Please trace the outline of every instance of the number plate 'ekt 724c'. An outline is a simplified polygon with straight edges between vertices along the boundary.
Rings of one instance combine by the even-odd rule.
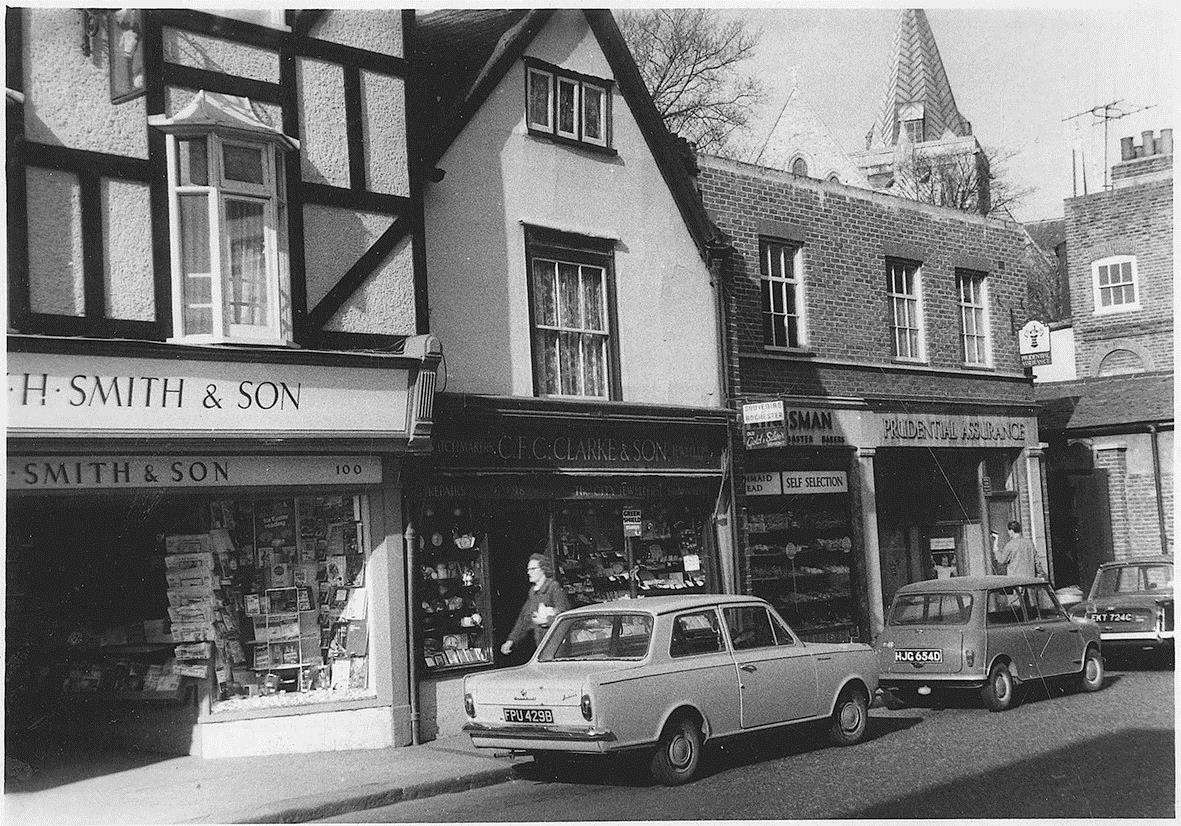
[[[942,651],[938,649],[900,649],[894,651],[894,656],[895,662],[916,664],[931,663],[942,663]]]
[[[552,710],[544,708],[504,708],[504,722],[511,723],[550,724],[554,723]]]

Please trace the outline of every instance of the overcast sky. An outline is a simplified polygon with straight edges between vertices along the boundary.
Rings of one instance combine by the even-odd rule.
[[[927,14],[958,106],[982,144],[1020,151],[1009,163],[1009,176],[1037,189],[1014,214],[1020,221],[1062,216],[1062,199],[1071,196],[1071,143],[1085,150],[1090,192],[1103,186],[1102,129],[1089,114],[1065,125],[1062,118],[1119,98],[1127,110],[1155,103],[1155,108],[1110,122],[1109,157],[1119,160],[1119,137],[1173,126],[1181,31],[1176,5],[1094,3],[1022,9],[995,3],[967,8],[927,7]],[[792,66],[798,77],[800,99],[812,107],[847,152],[861,149],[884,95],[899,5],[857,9],[848,4],[827,8],[720,9],[723,16],[741,16],[764,33],[751,67],[771,93],[756,120],[754,132],[764,136],[791,85]]]

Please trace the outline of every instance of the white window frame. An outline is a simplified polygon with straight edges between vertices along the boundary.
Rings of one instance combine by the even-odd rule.
[[[808,346],[807,318],[803,272],[803,245],[765,238],[760,238],[760,291],[765,283],[772,294],[778,291],[785,312],[777,313],[772,309],[770,313],[773,325],[779,323],[781,317],[785,344],[779,345],[767,341],[765,334],[763,343],[764,349],[779,350],[802,350]],[[789,316],[796,318],[797,343],[791,344],[786,320]],[[777,251],[781,258],[781,271],[786,275],[772,276],[771,258]],[[795,314],[787,313],[789,291],[794,295]],[[760,308],[761,317],[765,317],[768,313]]]
[[[1141,309],[1141,293],[1139,283],[1137,258],[1133,255],[1118,255],[1106,257],[1095,261],[1091,264],[1093,293],[1094,315],[1101,315],[1135,311]],[[1111,266],[1122,268],[1122,264],[1130,264],[1131,282],[1120,282],[1120,285],[1100,285],[1100,272],[1102,268],[1108,268],[1109,274]],[[1124,287],[1131,286],[1134,297],[1132,302],[1103,306],[1101,300],[1103,290],[1112,288],[1118,286]]]
[[[579,140],[581,135],[581,105],[580,84],[576,79],[559,75],[555,77],[553,113],[554,133],[562,137],[574,140]],[[561,127],[561,94],[563,86],[568,86],[572,88],[572,127],[570,131],[564,131]]]
[[[972,367],[993,367],[991,333],[991,323],[989,307],[989,280],[986,273],[968,270],[956,270],[957,295],[960,312],[960,328],[961,348],[964,365]],[[983,360],[977,361],[969,359],[969,339],[980,339],[983,352]],[[967,320],[969,313],[979,313],[979,325],[975,334],[969,334]],[[976,303],[965,297],[964,284],[978,285],[976,292]]]
[[[892,348],[894,360],[919,363],[926,363],[926,348],[922,280],[922,267],[920,263],[894,259],[887,259],[887,294],[890,300],[890,314],[889,325],[893,340]],[[898,330],[916,330],[917,352],[905,355],[900,352]],[[914,327],[900,325],[897,310],[899,300],[913,302],[914,314]],[[902,268],[903,272],[910,269],[912,293],[894,291],[895,268]],[[909,335],[907,341],[909,347]]]
[[[580,102],[579,127],[580,139],[586,143],[603,147],[608,146],[608,114],[610,94],[608,88],[602,85],[583,81],[580,85],[579,98]],[[600,139],[588,136],[585,130],[586,112],[585,108],[586,92],[587,87],[597,90],[601,95],[599,125]]]
[[[539,255],[531,257],[529,278],[533,280],[531,291],[535,296],[539,287],[536,283],[536,268],[539,263],[553,265],[554,280],[555,324],[547,324],[534,317],[534,332],[558,333],[558,388],[562,387],[561,362],[561,333],[571,333],[579,336],[581,354],[581,341],[585,336],[598,337],[602,351],[603,377],[603,392],[600,396],[583,393],[550,393],[539,387],[539,395],[552,398],[610,398],[612,385],[611,344],[611,321],[606,266],[562,259],[558,257]],[[598,270],[600,279],[599,292],[601,297],[600,314],[602,329],[561,326],[561,279],[558,275],[558,268],[562,265],[577,267],[579,274],[579,302],[580,314],[585,316],[582,305],[585,294],[581,288],[583,270]],[[539,372],[544,380],[545,368],[545,355],[543,347],[534,351],[534,358],[539,360]],[[585,372],[580,354],[578,361],[580,366],[577,383],[582,388]]]
[[[529,129],[553,134],[556,130],[555,103],[555,78],[553,73],[538,69],[528,67],[526,81],[526,122]],[[547,97],[546,110],[549,122],[545,123],[536,122],[532,120],[532,90],[535,77],[545,79],[547,90]]]
[[[292,344],[290,319],[284,319],[281,314],[291,312],[281,301],[282,294],[290,291],[289,274],[279,263],[286,258],[286,250],[280,250],[277,212],[281,195],[277,172],[279,148],[269,141],[228,138],[211,131],[183,135],[167,134],[166,151],[169,191],[173,335],[168,341],[193,344],[222,343],[268,345]],[[225,297],[230,271],[228,238],[225,233],[225,203],[231,199],[263,203],[263,234],[267,285],[266,290],[268,322],[266,326],[232,324],[226,311]],[[212,328],[211,332],[187,334],[184,328],[184,279],[181,237],[180,196],[197,193],[207,199],[208,213]],[[226,145],[247,147],[260,150],[263,164],[263,184],[225,179],[222,150]],[[207,185],[179,184],[178,140],[191,139],[206,140]]]

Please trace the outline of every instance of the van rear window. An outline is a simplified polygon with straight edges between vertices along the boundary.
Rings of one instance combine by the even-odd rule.
[[[965,593],[931,593],[929,594],[907,594],[896,597],[889,618],[889,625],[961,625],[967,623],[971,616],[973,601],[972,595]]]

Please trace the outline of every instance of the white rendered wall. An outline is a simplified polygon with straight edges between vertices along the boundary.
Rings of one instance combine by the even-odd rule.
[[[430,185],[425,194],[430,330],[441,339],[448,362],[448,391],[502,395],[533,396],[523,222],[588,235],[618,239],[615,255],[623,400],[633,402],[707,406],[719,405],[715,307],[708,273],[640,131],[617,88],[612,101],[614,158],[567,147],[527,135],[523,112],[524,68],[521,61],[514,65],[438,164],[447,173],[442,183]],[[580,10],[557,10],[525,54],[582,73],[610,79],[608,63]]]

